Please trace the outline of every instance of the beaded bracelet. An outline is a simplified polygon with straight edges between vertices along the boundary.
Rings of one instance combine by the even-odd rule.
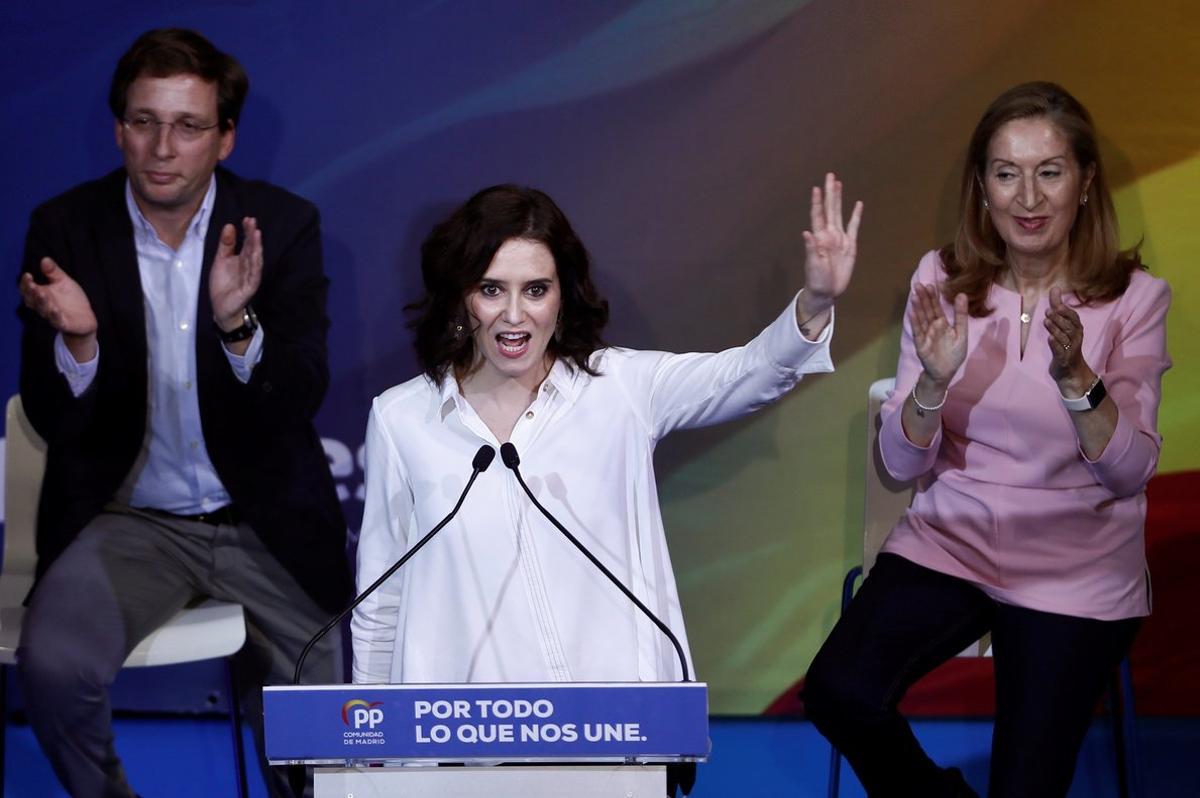
[[[918,416],[923,417],[928,413],[936,412],[941,410],[945,403],[948,395],[948,390],[943,396],[941,401],[936,406],[926,406],[922,404],[917,396],[917,384],[914,384],[911,396],[915,405],[916,411]]]

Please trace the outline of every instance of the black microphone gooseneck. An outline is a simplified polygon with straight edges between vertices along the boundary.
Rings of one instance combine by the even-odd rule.
[[[306,658],[310,651],[330,630],[336,626],[363,601],[384,583],[427,543],[438,532],[457,514],[478,475],[489,467],[495,456],[495,448],[485,444],[479,448],[472,461],[472,473],[452,510],[428,533],[410,549],[369,587],[354,599],[352,603],[330,621],[308,641],[297,660],[293,683],[299,685],[302,668]]]
[[[674,646],[681,665],[684,683],[692,681],[681,644],[666,624],[662,621],[648,608],[602,563],[538,501],[526,484],[519,470],[520,458],[514,445],[510,441],[503,444],[500,450],[502,461],[515,475],[521,487],[537,509],[627,597],[644,614],[662,631]]]

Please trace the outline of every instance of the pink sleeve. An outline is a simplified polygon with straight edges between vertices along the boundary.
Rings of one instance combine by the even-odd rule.
[[[940,426],[927,447],[920,447],[912,443],[905,434],[901,420],[903,405],[916,383],[922,369],[914,347],[909,312],[913,296],[912,286],[920,282],[927,284],[941,282],[943,277],[939,256],[935,250],[923,256],[913,276],[902,322],[902,332],[895,390],[881,408],[881,425],[878,439],[882,462],[890,475],[900,481],[911,481],[924,474],[933,467],[942,438],[942,430]]]
[[[1162,375],[1171,364],[1165,342],[1165,320],[1170,302],[1170,289],[1165,281],[1136,274],[1124,298],[1132,303],[1131,313],[1124,321],[1107,363],[1094,365],[1094,370],[1102,375],[1108,394],[1118,406],[1118,420],[1111,439],[1096,461],[1083,460],[1098,482],[1118,497],[1132,496],[1143,490],[1156,469],[1162,440],[1157,431],[1157,414],[1160,402]]]

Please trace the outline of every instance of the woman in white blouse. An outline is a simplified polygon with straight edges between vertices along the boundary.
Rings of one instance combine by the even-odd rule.
[[[588,254],[558,207],[541,191],[507,185],[483,189],[433,230],[421,248],[426,297],[416,305],[416,347],[424,373],[375,398],[368,423],[365,508],[358,550],[358,588],[370,585],[451,510],[471,473],[472,457],[481,446],[511,442],[520,453],[522,474],[538,500],[687,645],[658,502],[652,460],[656,443],[671,430],[714,424],[744,415],[784,395],[807,373],[832,371],[829,355],[833,302],[846,289],[853,269],[861,202],[844,226],[840,184],[830,173],[823,189],[812,188],[811,231],[805,231],[804,287],[779,317],[747,345],[716,353],[675,354],[606,347],[600,338],[609,310],[590,279]],[[352,619],[355,683],[607,681],[668,681],[682,678],[677,652],[663,634],[536,510],[509,470],[497,464],[480,474],[459,513],[415,558],[358,607]]]

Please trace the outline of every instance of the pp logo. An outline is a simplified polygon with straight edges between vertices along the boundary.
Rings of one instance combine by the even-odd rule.
[[[358,730],[364,727],[372,730],[384,720],[384,711],[379,708],[383,702],[379,701],[370,703],[361,699],[354,699],[345,703],[342,708],[341,714],[344,724]]]

